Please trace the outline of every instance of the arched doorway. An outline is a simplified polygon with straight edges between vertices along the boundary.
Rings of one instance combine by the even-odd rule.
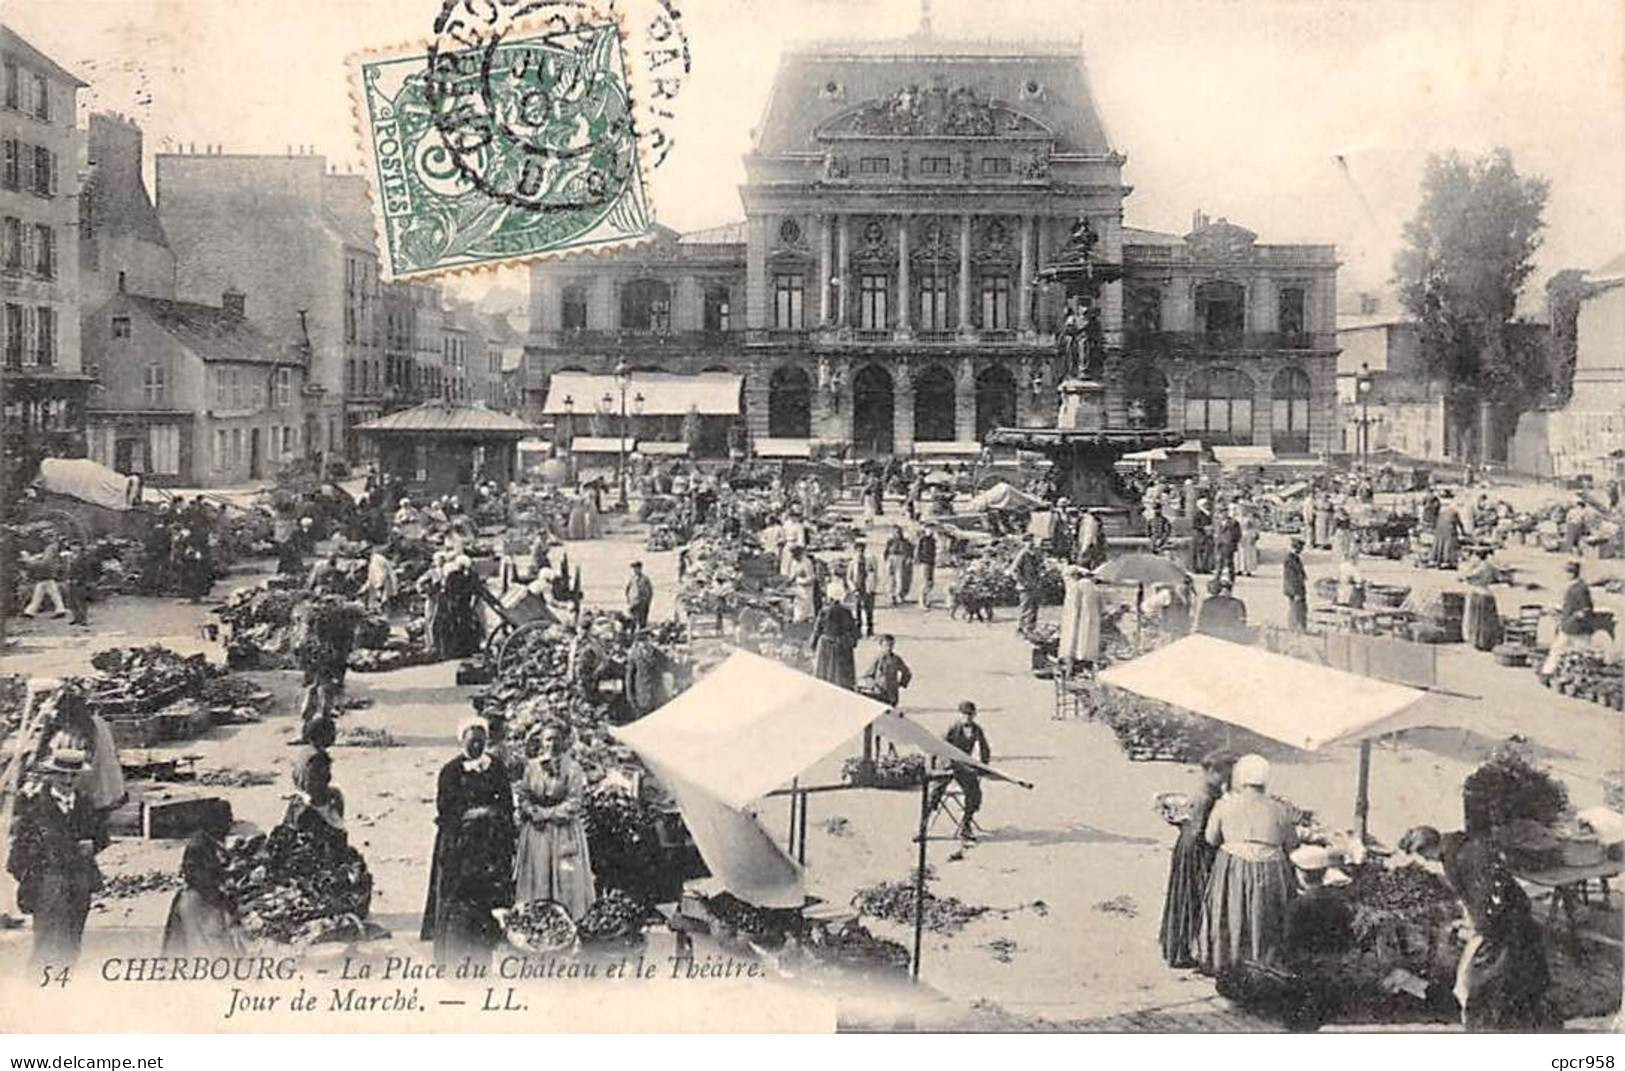
[[[1166,376],[1148,362],[1138,362],[1127,369],[1123,378],[1124,403],[1130,428],[1165,428],[1168,423],[1168,382]]]
[[[975,385],[976,413],[975,436],[978,443],[985,442],[989,433],[996,428],[1015,426],[1017,417],[1017,390],[1015,380],[1010,371],[1002,365],[994,364],[982,370],[976,377]]]
[[[768,396],[768,414],[769,436],[773,438],[811,438],[811,406],[812,382],[806,371],[796,365],[784,365],[774,370],[770,378]]]
[[[1280,371],[1272,382],[1273,407],[1271,433],[1271,447],[1278,454],[1308,454],[1310,449],[1310,409],[1311,383],[1307,374],[1300,368],[1290,367]]]
[[[860,456],[889,456],[894,450],[894,389],[892,376],[878,365],[868,364],[858,372],[853,381],[853,446]]]
[[[952,442],[956,436],[955,384],[952,374],[940,365],[929,365],[920,371],[914,382],[914,436],[917,441],[932,442]]]
[[[1210,445],[1251,445],[1252,435],[1254,384],[1246,374],[1234,368],[1202,369],[1192,376],[1187,386],[1185,432],[1190,437],[1200,439]]]

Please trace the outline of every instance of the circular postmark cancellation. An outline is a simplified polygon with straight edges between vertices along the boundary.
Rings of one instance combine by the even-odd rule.
[[[660,167],[674,145],[667,125],[691,67],[691,54],[676,0],[445,0],[435,20],[428,60],[434,117],[453,162],[466,179],[492,194],[542,209],[537,192],[551,162],[597,156],[599,165],[618,163],[625,154],[601,150],[630,137],[635,151],[628,166]],[[496,138],[519,148],[525,159],[510,189],[472,172],[483,160],[473,153]],[[577,195],[608,199],[626,175],[593,170],[592,187]]]
[[[535,212],[572,213],[612,204],[638,172],[638,145],[618,26],[567,0],[571,13],[555,12],[540,26],[489,28],[475,47],[446,48],[438,36],[427,57],[422,88],[427,117],[438,137],[416,162],[428,177],[462,182],[499,201]]]

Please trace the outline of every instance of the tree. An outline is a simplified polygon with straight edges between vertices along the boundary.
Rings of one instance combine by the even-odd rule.
[[[1585,280],[1585,272],[1578,269],[1565,269],[1554,274],[1545,285],[1550,326],[1549,345],[1550,351],[1549,368],[1552,390],[1559,402],[1565,402],[1571,397],[1577,357],[1577,322],[1579,309],[1584,300],[1595,292],[1596,286]]]
[[[1505,409],[1522,409],[1545,392],[1544,362],[1536,350],[1513,343],[1508,334],[1520,293],[1534,269],[1533,256],[1540,246],[1549,185],[1543,177],[1519,175],[1508,150],[1501,148],[1471,161],[1454,152],[1430,157],[1424,169],[1421,204],[1403,232],[1404,244],[1394,261],[1394,282],[1403,306],[1418,323],[1423,361],[1430,373],[1444,381],[1453,421],[1473,423],[1482,402]]]

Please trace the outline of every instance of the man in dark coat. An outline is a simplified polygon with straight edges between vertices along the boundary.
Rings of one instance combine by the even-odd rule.
[[[1283,592],[1289,603],[1289,626],[1293,631],[1307,631],[1307,581],[1301,554],[1305,541],[1299,537],[1292,537],[1290,550],[1283,561]]]
[[[102,876],[93,858],[107,843],[106,833],[87,796],[75,787],[85,765],[83,751],[54,745],[46,758],[36,767],[17,804],[7,868],[18,883],[17,899],[20,910],[33,916],[33,942],[30,964],[36,973],[53,968],[65,982],[62,972],[77,962],[93,893],[102,886]]]
[[[908,665],[895,651],[895,638],[889,634],[884,634],[877,638],[881,649],[864,674],[864,692],[877,698],[894,707],[899,703],[901,690],[908,687],[912,679],[912,673]]]
[[[1036,545],[1033,537],[1029,534],[1012,567],[1020,592],[1020,610],[1018,622],[1018,633],[1025,633],[1036,625],[1040,605],[1043,570],[1043,555]]]
[[[644,572],[642,561],[633,561],[630,566],[630,572],[625,591],[629,614],[634,628],[639,629],[646,627],[653,596],[653,588],[652,583]]]
[[[920,571],[921,584],[919,594],[919,604],[922,610],[929,610],[934,590],[934,582],[937,557],[937,546],[936,537],[932,529],[928,527],[923,529],[915,548],[915,562]]]
[[[1239,519],[1227,512],[1217,521],[1215,539],[1215,554],[1214,573],[1216,578],[1227,579],[1233,582],[1236,572],[1236,557],[1241,543],[1241,531]]]
[[[989,743],[981,727],[976,723],[977,709],[973,701],[964,700],[959,705],[960,720],[948,729],[944,736],[946,742],[985,765],[990,762],[991,755]],[[959,834],[961,840],[974,840],[974,816],[979,811],[982,801],[979,772],[973,767],[955,762],[952,768],[952,779],[960,788],[963,794],[963,810]],[[940,805],[948,784],[944,780],[933,790],[929,805],[933,813]]]

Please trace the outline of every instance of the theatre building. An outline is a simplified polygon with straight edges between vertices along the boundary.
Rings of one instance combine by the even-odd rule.
[[[547,384],[543,415],[560,433],[673,438],[673,414],[688,398],[694,453],[745,446],[762,455],[802,453],[815,440],[849,443],[855,456],[970,457],[994,426],[1050,422],[1056,402],[1055,333],[1066,315],[1064,294],[1039,278],[1084,215],[1098,232],[1100,259],[1125,265],[1126,279],[1105,289],[1101,311],[1108,344],[1108,400],[1117,421],[1178,428],[1206,442],[1301,455],[1328,449],[1335,426],[1335,256],[1331,246],[1266,245],[1241,226],[1199,216],[1185,236],[1125,227],[1123,163],[1098,116],[1078,46],[962,44],[918,37],[890,43],[814,47],[785,54],[745,163],[744,222],[683,234],[661,229],[652,243],[621,253],[533,264],[526,378]],[[671,378],[705,374],[707,389],[679,390]]]

